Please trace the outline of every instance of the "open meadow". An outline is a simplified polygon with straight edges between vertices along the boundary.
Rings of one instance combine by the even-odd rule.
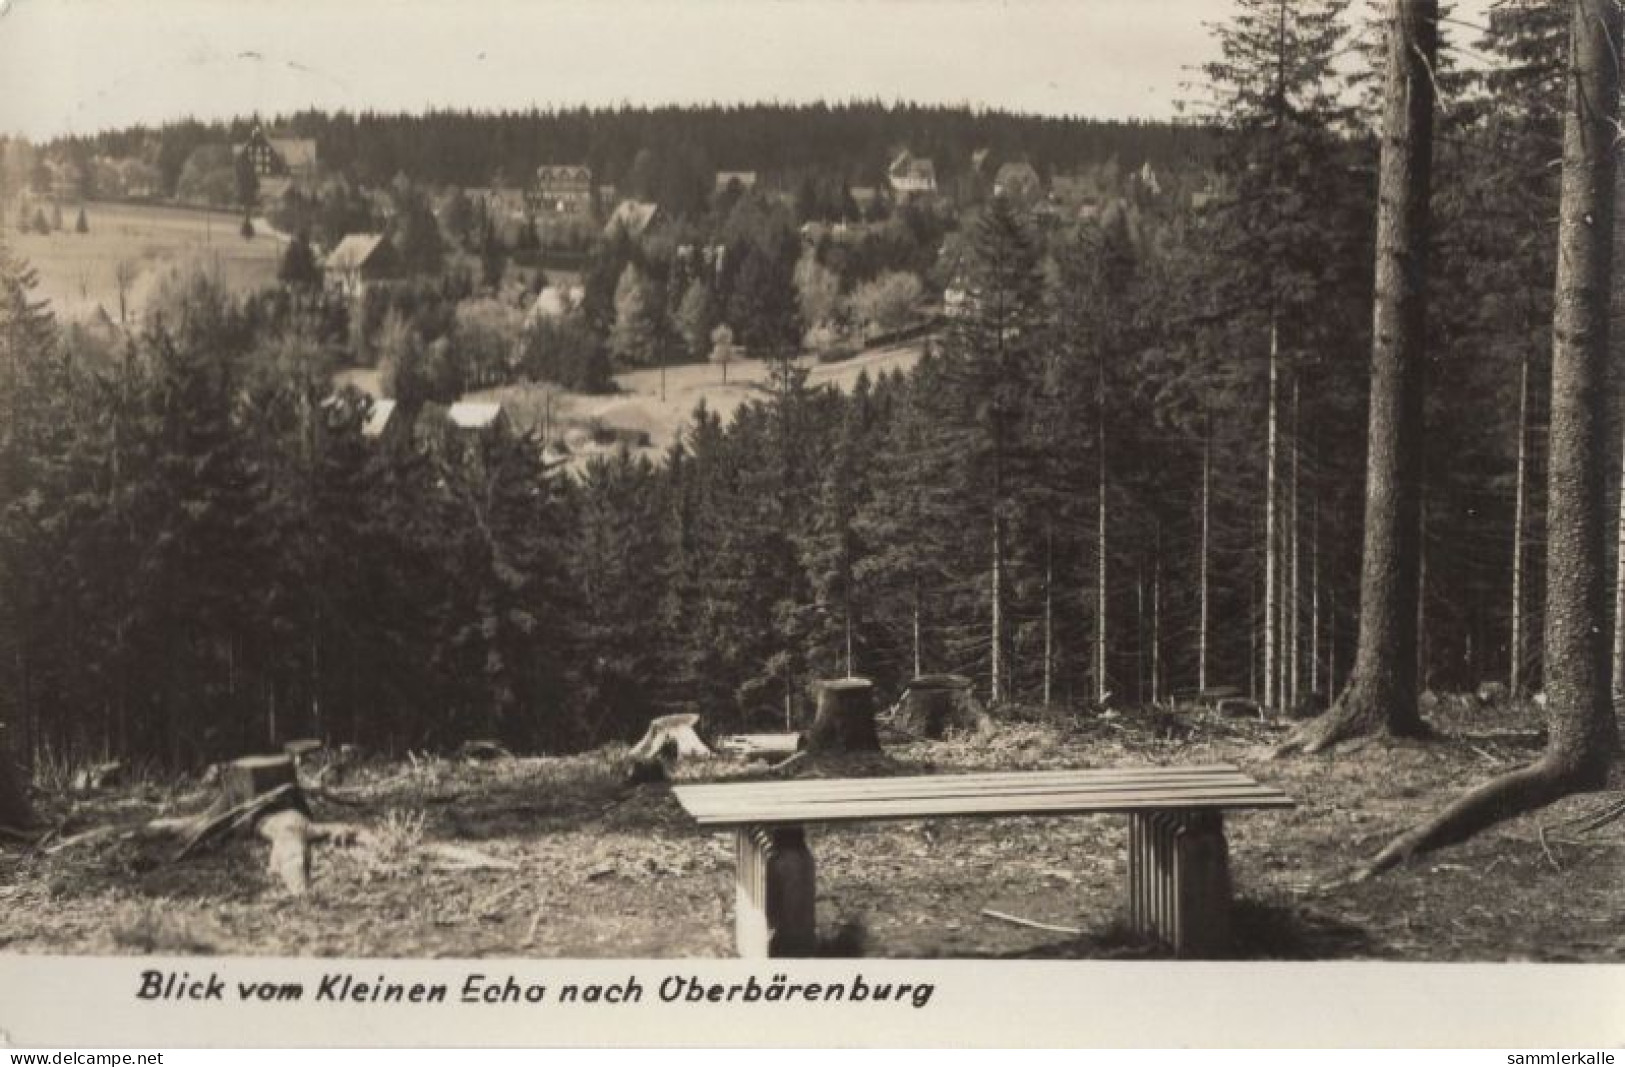
[[[256,236],[245,240],[240,233],[241,217],[229,212],[153,205],[91,202],[84,205],[89,232],[81,235],[74,230],[76,208],[63,206],[64,229],[48,234],[16,231],[14,206],[6,210],[6,243],[39,273],[39,295],[49,299],[54,312],[62,319],[84,321],[102,310],[116,322],[120,313],[120,272],[125,272],[124,290],[127,316],[137,316],[161,280],[173,274],[202,269],[233,293],[248,292],[273,283],[286,241],[262,220],[255,220]]]

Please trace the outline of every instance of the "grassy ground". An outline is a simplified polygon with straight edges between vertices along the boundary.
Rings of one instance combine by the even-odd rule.
[[[260,221],[256,238],[241,238],[239,214],[148,205],[90,202],[85,205],[89,233],[77,234],[73,229],[78,206],[63,206],[65,230],[45,235],[17,232],[13,225],[14,207],[7,210],[5,240],[15,254],[29,262],[40,274],[40,295],[50,299],[54,311],[63,319],[82,320],[103,309],[116,321],[119,314],[119,290],[115,269],[124,261],[135,271],[127,291],[128,311],[136,315],[160,279],[171,272],[198,268],[212,273],[232,292],[247,292],[273,283],[285,242]]]
[[[623,787],[617,748],[580,756],[462,763],[363,764],[341,782],[349,803],[314,802],[318,819],[356,823],[368,830],[359,844],[317,846],[313,894],[291,899],[265,874],[263,843],[243,840],[179,864],[168,860],[172,845],[113,838],[46,853],[11,844],[0,847],[0,950],[29,953],[167,953],[378,956],[690,957],[731,955],[732,840],[696,829],[664,786]],[[1541,743],[1528,715],[1470,708],[1464,703],[1439,709],[1440,742],[1360,745],[1325,758],[1270,761],[1278,728],[1254,722],[1133,713],[1078,723],[1006,724],[989,740],[890,745],[891,770],[914,772],[1231,761],[1301,800],[1297,809],[1235,815],[1229,825],[1244,958],[1625,961],[1625,826],[1618,822],[1582,835],[1557,824],[1599,806],[1599,796],[1575,797],[1368,883],[1338,885],[1352,865],[1470,784],[1530,757]],[[831,955],[902,957],[1153,957],[1156,952],[1122,933],[1125,821],[1103,816],[1052,819],[942,820],[863,825],[815,832],[821,935]],[[208,792],[191,786],[145,784],[83,798],[47,795],[40,804],[66,835],[110,822],[129,824],[202,806]],[[429,848],[438,842],[476,849],[513,869],[454,870]],[[1017,926],[981,915],[986,908],[1084,931],[1077,937]],[[757,773],[735,761],[693,762],[680,775],[704,778]]]

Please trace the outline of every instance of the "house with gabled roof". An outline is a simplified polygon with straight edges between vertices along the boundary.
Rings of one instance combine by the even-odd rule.
[[[400,260],[391,243],[382,234],[351,234],[342,239],[325,260],[324,269],[328,285],[347,299],[358,299],[363,295],[368,284],[400,276]]]
[[[446,413],[448,421],[458,430],[473,433],[499,433],[509,429],[509,421],[503,406],[497,402],[457,401],[448,407]]]
[[[594,189],[592,172],[586,164],[545,164],[537,168],[532,191],[532,207],[537,213],[550,214],[584,215],[592,212]]]
[[[933,193],[937,190],[936,174],[933,161],[927,158],[914,157],[906,148],[896,156],[888,168],[888,180],[893,190],[901,196]]]
[[[237,153],[248,157],[258,178],[283,178],[302,180],[314,177],[317,167],[317,143],[314,138],[282,137],[270,137],[257,125],[244,143],[237,148]]]

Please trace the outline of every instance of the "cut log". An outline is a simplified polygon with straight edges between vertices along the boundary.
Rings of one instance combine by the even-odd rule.
[[[481,762],[512,759],[513,755],[507,747],[498,742],[487,740],[471,740],[463,743],[459,748],[457,754],[459,758],[470,761]]]
[[[312,754],[320,751],[325,747],[322,741],[314,739],[300,739],[287,742],[284,746],[284,752],[293,759],[296,765]]]
[[[868,679],[850,677],[820,683],[816,718],[808,737],[808,750],[815,753],[830,752],[879,752],[881,747],[878,736],[872,684]]]
[[[954,732],[984,733],[992,729],[993,721],[974,696],[971,679],[959,675],[944,674],[917,677],[909,683],[900,702],[895,724],[900,729],[921,738],[939,740]]]
[[[272,844],[268,864],[269,871],[280,879],[291,894],[302,895],[308,892],[310,869],[309,841],[311,825],[309,818],[301,810],[283,809],[260,819],[256,832]]]
[[[796,733],[749,734],[733,735],[717,741],[718,750],[734,757],[752,760],[779,760],[789,757],[805,747],[805,735]]]

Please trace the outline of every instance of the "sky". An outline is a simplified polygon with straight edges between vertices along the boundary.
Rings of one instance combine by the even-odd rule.
[[[1165,119],[1196,92],[1188,86],[1214,51],[1209,24],[1230,14],[1230,0],[443,0],[0,0],[0,131],[37,139],[186,117],[270,116],[304,108],[409,111],[438,107],[494,109],[539,106],[878,99],[981,106],[1055,115]]]

